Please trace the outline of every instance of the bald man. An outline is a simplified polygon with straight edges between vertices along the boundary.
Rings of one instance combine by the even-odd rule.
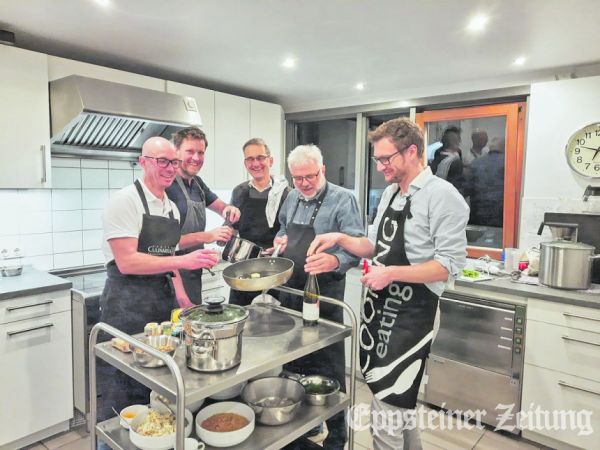
[[[183,255],[175,256],[175,251],[180,240],[179,212],[176,206],[165,194],[165,189],[171,185],[181,162],[172,143],[164,138],[154,137],[144,143],[139,161],[143,173],[142,177],[112,196],[103,216],[103,252],[105,257],[108,277],[100,300],[101,308],[101,320],[129,334],[142,333],[146,323],[167,321],[176,301],[175,290],[182,292],[181,278],[177,275],[179,269],[190,270],[213,267],[218,261],[218,253],[207,249],[197,250]],[[149,391],[116,369],[99,363],[98,385],[100,396],[99,420],[104,420],[112,416],[112,407],[118,411],[127,405],[148,403]]]

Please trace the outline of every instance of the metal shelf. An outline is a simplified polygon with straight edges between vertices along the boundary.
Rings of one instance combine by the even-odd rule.
[[[317,426],[325,420],[348,407],[350,401],[347,395],[340,395],[339,401],[335,404],[330,406],[312,406],[304,405],[293,420],[286,424],[278,426],[268,426],[256,424],[254,431],[248,439],[239,445],[226,447],[230,450],[276,450],[297,439],[313,428]],[[115,417],[96,425],[97,436],[105,442],[115,450],[139,450],[131,442],[129,438],[129,432],[119,425],[119,419]],[[206,450],[216,450],[219,448],[206,445]],[[195,426],[191,436],[195,436]]]

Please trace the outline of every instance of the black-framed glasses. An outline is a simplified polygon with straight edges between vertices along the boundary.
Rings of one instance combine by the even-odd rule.
[[[166,158],[146,156],[143,158],[154,159],[158,167],[165,168],[169,166],[169,164],[173,166],[176,169],[180,167],[182,161],[179,159],[175,159],[171,160]]]
[[[383,156],[379,157],[371,156],[372,161],[377,164],[377,163],[381,163],[384,166],[388,166],[391,162],[392,159],[396,156],[401,153],[403,153],[404,149],[402,150],[398,150],[392,154],[387,156]]]
[[[270,156],[271,155],[259,155],[255,157],[248,157],[244,158],[244,162],[247,164],[251,164],[255,162],[255,161],[261,163],[265,162]]]
[[[291,177],[295,183],[301,183],[305,180],[309,182],[310,183],[314,182],[317,178],[320,172],[320,169],[317,173],[304,176],[293,176]]]

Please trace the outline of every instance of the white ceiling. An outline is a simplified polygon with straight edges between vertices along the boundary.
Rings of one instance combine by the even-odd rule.
[[[600,13],[600,0],[212,0],[103,0],[110,5],[102,8],[96,0],[0,0],[0,28],[16,33],[17,46],[53,54],[281,103],[286,111],[292,111],[405,99],[409,96],[435,95],[439,93],[518,84],[545,77],[555,72],[569,73],[576,66],[600,62],[600,28],[597,24]],[[469,18],[482,13],[490,16],[486,31],[476,35],[465,31]],[[282,68],[281,63],[286,56],[297,57],[297,67],[291,71]],[[519,54],[528,57],[525,66],[517,67],[511,63]],[[366,87],[361,93],[353,88],[357,82],[364,82]]]

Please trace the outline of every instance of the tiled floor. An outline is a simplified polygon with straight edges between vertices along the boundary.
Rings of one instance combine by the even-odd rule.
[[[489,428],[481,429],[471,426],[467,427],[461,420],[459,424],[459,419],[451,418],[452,426],[448,425],[442,428],[440,423],[435,421],[431,422],[436,429],[424,429],[421,423],[421,437],[423,450],[538,450],[544,448],[519,438],[494,432]],[[27,450],[86,450],[90,448],[90,440],[84,426],[45,440],[27,448]],[[353,450],[373,450],[373,444],[369,430],[355,431],[355,445]],[[358,383],[356,401],[370,405],[372,397],[370,390],[364,383]],[[422,405],[425,413],[431,411],[426,406]]]

